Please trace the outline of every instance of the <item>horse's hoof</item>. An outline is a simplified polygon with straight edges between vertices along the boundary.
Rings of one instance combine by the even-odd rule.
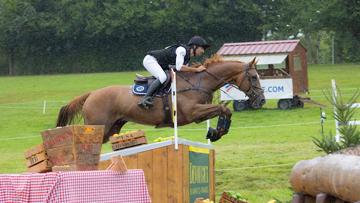
[[[211,142],[214,142],[220,139],[221,137],[221,136],[217,130],[210,127],[207,134],[206,139],[210,139]]]

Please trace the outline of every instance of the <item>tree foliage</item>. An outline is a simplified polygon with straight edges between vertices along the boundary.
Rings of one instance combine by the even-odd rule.
[[[186,43],[191,36],[196,35],[204,36],[213,46],[209,53],[214,53],[225,42],[251,41],[265,39],[286,39],[290,37],[300,38],[306,36],[304,40],[309,51],[316,49],[319,44],[319,30],[333,33],[337,40],[338,61],[359,61],[359,55],[355,46],[359,39],[359,1],[350,1],[330,0],[328,4],[321,1],[311,0],[302,2],[287,0],[183,0],[154,0],[150,1],[136,0],[76,0],[1,0],[0,5],[0,56],[0,74],[37,74],[71,72],[87,72],[118,71],[140,69],[142,59],[148,50],[161,48],[174,43]],[[340,39],[346,39],[343,43]],[[356,43],[352,43],[355,38]]]

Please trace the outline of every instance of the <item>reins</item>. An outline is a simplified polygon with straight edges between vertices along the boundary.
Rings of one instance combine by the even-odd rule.
[[[180,74],[176,74],[190,85],[191,87],[186,88],[178,90],[177,92],[179,93],[193,90],[195,91],[199,91],[204,93],[210,97],[212,96],[212,91],[206,90],[208,89],[201,88],[201,78],[198,79],[198,84],[196,85],[190,82],[190,80],[184,77]],[[245,64],[244,66],[245,68],[240,72],[244,72],[246,73],[245,77],[250,81],[250,85],[249,90],[244,93],[248,96],[249,96],[253,94],[256,94],[254,88],[258,88],[257,86],[253,87],[252,82],[250,77],[249,79],[248,71],[250,68],[249,64]],[[221,78],[208,71],[205,68],[204,72],[216,79],[216,80],[222,82],[219,84],[228,84],[232,86],[234,88],[240,91],[243,91],[238,87],[232,83],[228,82]],[[220,88],[220,92],[221,91],[232,99],[237,100],[234,98],[225,91]],[[241,86],[245,78],[242,80],[239,86]],[[200,73],[199,76],[200,78]]]
[[[179,93],[193,90],[202,92],[209,96],[210,98],[212,94],[212,92],[206,89],[200,87],[201,81],[201,77],[198,81],[198,82],[197,86],[193,84],[189,81],[190,80],[184,77],[180,74],[176,74],[190,85],[191,87],[186,88],[178,90],[177,89],[177,93]]]
[[[238,87],[232,83],[230,83],[221,78],[220,78],[217,76],[213,74],[206,70],[205,71],[206,73],[213,77],[217,80],[219,80],[222,82],[220,83],[228,84],[232,87],[240,91],[243,91],[238,88],[243,84],[241,83],[245,80],[242,80],[239,86],[239,87]],[[248,71],[250,68],[251,67],[247,64],[245,64],[245,68],[242,70],[240,71],[243,72],[245,71],[247,75],[246,76],[246,77],[250,77],[248,75]],[[234,100],[237,100],[234,98],[225,91],[220,88],[220,92],[221,91],[229,97]],[[255,91],[252,91],[252,85],[250,85],[249,89],[246,93],[246,96],[249,92],[253,93]]]

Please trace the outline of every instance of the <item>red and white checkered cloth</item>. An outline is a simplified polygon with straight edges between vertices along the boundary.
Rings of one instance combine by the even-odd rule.
[[[34,202],[41,203],[45,202],[74,203],[82,203],[80,202],[92,203],[150,203],[151,201],[147,188],[143,171],[137,169],[133,170],[129,170],[125,173],[119,173],[111,171],[85,171],[63,172],[54,172],[38,174],[37,173],[16,175],[18,174],[4,174],[0,175],[0,203]]]

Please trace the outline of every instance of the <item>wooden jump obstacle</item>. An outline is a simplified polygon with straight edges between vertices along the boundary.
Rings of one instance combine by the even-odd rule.
[[[128,169],[143,169],[145,174],[148,190],[153,203],[159,203],[169,202],[176,203],[193,203],[195,199],[201,197],[215,200],[215,154],[212,145],[189,141],[179,138],[178,141],[178,151],[174,147],[175,143],[171,140],[162,142],[138,146],[108,153],[101,155],[100,160],[99,169],[106,169],[111,163],[111,157],[122,155]]]

